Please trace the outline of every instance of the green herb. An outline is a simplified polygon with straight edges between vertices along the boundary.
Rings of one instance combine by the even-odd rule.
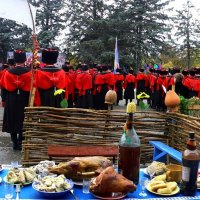
[[[145,103],[141,100],[139,104],[139,106],[141,109],[142,110],[147,110],[148,109],[150,105],[146,103]]]
[[[60,103],[61,108],[68,108],[68,101],[64,98]]]

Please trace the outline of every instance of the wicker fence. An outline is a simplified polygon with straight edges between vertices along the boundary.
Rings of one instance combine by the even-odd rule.
[[[116,110],[100,111],[73,108],[69,109],[63,109],[44,107],[28,107],[25,112],[24,131],[25,140],[24,140],[23,144],[22,165],[32,165],[37,163],[42,160],[48,159],[47,152],[47,148],[49,144],[70,145],[107,145],[114,144],[118,145],[118,142],[122,134],[123,126],[127,118],[127,114],[125,112]],[[142,149],[141,163],[147,163],[152,161],[152,155],[153,147],[149,143],[150,140],[159,140],[168,143],[181,151],[185,146],[185,139],[189,131],[192,130],[198,133],[200,128],[200,119],[193,117],[185,117],[185,115],[173,114],[154,112],[136,112],[134,118],[134,125],[137,132],[140,137],[142,146],[141,151]],[[198,139],[200,141],[199,136]]]

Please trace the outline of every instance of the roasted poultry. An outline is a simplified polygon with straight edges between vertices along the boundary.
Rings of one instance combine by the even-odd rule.
[[[119,192],[123,193],[132,192],[136,190],[136,185],[131,181],[127,179],[123,176],[115,172],[114,168],[111,166],[102,171],[97,177],[92,179],[90,187],[90,192],[94,193],[95,194],[103,196],[106,195],[111,196],[111,194],[115,192]]]
[[[64,174],[66,177],[71,179],[75,181],[82,180],[84,176],[85,177],[94,177],[100,174],[101,171],[106,168],[110,166],[112,166],[112,162],[108,159],[104,157],[98,156],[95,156],[91,157],[76,157],[72,160],[67,162],[63,162],[57,165],[58,166],[49,167],[48,169],[50,173],[60,174]]]

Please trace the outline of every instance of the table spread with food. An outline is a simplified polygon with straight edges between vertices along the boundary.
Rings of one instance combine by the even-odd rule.
[[[93,199],[153,199],[164,199],[168,200],[191,199],[200,199],[200,191],[197,190],[196,195],[192,197],[184,196],[180,193],[179,183],[181,176],[181,166],[173,164],[169,165],[154,161],[146,168],[140,169],[139,178],[139,183],[136,185],[131,181],[122,176],[115,167],[113,167],[112,162],[108,159],[104,157],[78,157],[67,162],[63,162],[56,165],[54,161],[42,161],[35,166],[27,167],[18,166],[13,168],[13,167],[5,165],[1,165],[0,172],[0,199],[4,199],[5,193],[5,189],[4,187],[6,183],[14,185],[15,189],[12,199]],[[90,179],[90,184],[88,193],[83,193],[83,179],[87,179]],[[200,183],[199,177],[196,183]]]

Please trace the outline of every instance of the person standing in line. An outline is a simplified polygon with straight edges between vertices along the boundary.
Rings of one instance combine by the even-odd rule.
[[[125,90],[124,93],[124,99],[126,100],[125,105],[129,104],[128,103],[128,101],[129,99],[131,103],[132,101],[135,97],[134,92],[135,87],[135,83],[136,79],[135,81],[134,70],[132,69],[130,69],[128,74],[126,76],[124,81],[124,85],[123,86]]]
[[[6,132],[11,134],[11,139],[13,143],[13,150],[21,150],[22,146],[22,141],[23,137],[22,134],[23,130],[24,112],[24,108],[28,106],[29,100],[30,89],[31,77],[31,73],[30,69],[25,67],[26,55],[25,51],[21,50],[15,50],[14,53],[14,59],[16,63],[16,66],[8,69],[9,70],[6,70],[0,82],[2,89],[1,98],[2,96],[2,106],[4,107],[3,124],[2,132]]]
[[[142,68],[140,68],[138,74],[136,76],[136,95],[138,95],[142,92],[146,92],[147,87],[148,83],[147,75],[144,73],[144,69]],[[140,99],[137,98],[137,105],[139,106]]]
[[[118,105],[120,100],[124,99],[123,98],[123,89],[124,75],[122,74],[122,70],[123,69],[120,68],[116,69],[116,74],[114,74],[115,84],[115,90],[117,94],[117,100],[116,105]]]
[[[35,82],[34,86],[36,89],[35,98],[34,100],[35,106],[47,106],[60,108],[61,107],[61,103],[64,99],[68,100],[68,89],[69,79],[68,79],[64,70],[56,67],[55,64],[57,61],[58,55],[59,53],[57,49],[53,48],[42,49],[42,61],[45,65],[44,67],[35,71]],[[57,95],[55,95],[56,91],[58,90],[61,89],[61,93]]]
[[[102,67],[101,65],[101,71],[100,73],[96,75],[94,82],[96,89],[96,96],[98,100],[98,104],[96,108],[96,109],[101,110],[106,110],[108,109],[108,105],[105,102],[105,96],[107,92],[111,89],[114,89],[115,80],[114,79],[114,74],[111,72],[109,70],[107,66],[103,65]]]
[[[72,108],[74,107],[74,103],[75,87],[75,80],[76,76],[73,70],[71,68],[73,67],[69,64],[71,63],[64,63],[66,64],[62,66],[62,68],[65,72],[68,79],[69,79],[68,94],[68,108]]]
[[[77,74],[75,82],[75,86],[78,92],[77,107],[80,108],[87,108],[85,109],[92,108],[93,106],[93,102],[92,87],[93,89],[92,82],[92,77],[90,73],[89,74],[89,69],[87,65],[85,64],[83,64],[81,70],[82,70],[81,73]]]

